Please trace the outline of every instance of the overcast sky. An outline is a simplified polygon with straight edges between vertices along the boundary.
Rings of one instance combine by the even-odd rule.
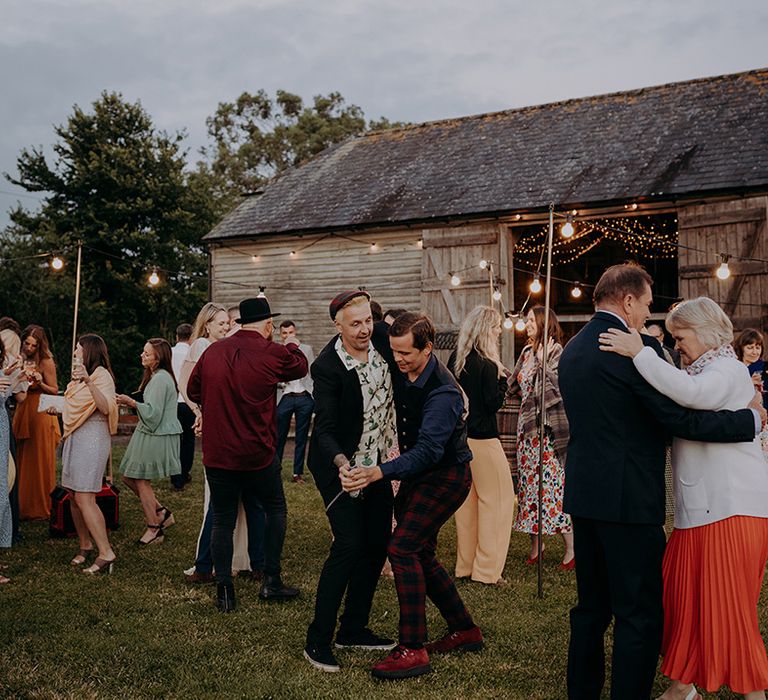
[[[477,113],[767,67],[768,3],[764,0],[576,0],[71,0],[3,0],[0,24],[0,172],[15,172],[15,160],[21,148],[53,143],[52,125],[64,122],[74,103],[86,107],[104,90],[118,90],[129,100],[140,100],[160,129],[188,131],[187,147],[193,152],[206,142],[205,120],[221,101],[231,101],[244,91],[287,89],[306,98],[336,90],[370,116],[415,122]],[[33,207],[36,200],[3,179],[0,183],[0,225],[7,223],[6,211],[18,201]]]

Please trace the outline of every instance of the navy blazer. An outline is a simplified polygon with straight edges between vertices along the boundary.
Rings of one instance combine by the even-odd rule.
[[[338,469],[332,462],[336,455],[342,453],[349,459],[357,450],[363,428],[363,401],[358,375],[355,369],[347,370],[335,349],[337,335],[325,346],[311,366],[310,370],[314,384],[315,416],[307,462],[309,468],[319,486],[325,486],[338,480]],[[388,363],[390,372],[394,372],[394,361],[388,338],[388,327],[383,323],[376,323],[371,340],[374,347]]]
[[[683,408],[651,387],[638,372],[630,358],[599,349],[599,334],[611,328],[625,328],[619,319],[609,313],[597,312],[581,331],[566,345],[559,363],[559,383],[570,428],[563,511],[575,516],[613,522],[644,524],[663,524],[665,519],[665,445],[670,435],[692,440],[715,442],[740,442],[753,440],[755,435],[754,413],[750,410],[730,411],[696,411]],[[643,335],[644,343],[660,352],[658,341]]]

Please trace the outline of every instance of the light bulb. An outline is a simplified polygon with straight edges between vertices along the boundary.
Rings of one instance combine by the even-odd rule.
[[[378,246],[375,242],[371,244],[370,248],[371,252],[375,252],[378,250]]]
[[[572,288],[571,292],[571,296],[575,299],[580,299],[582,295],[582,291],[579,286],[577,282],[573,288]]]
[[[725,280],[729,278],[731,274],[731,272],[727,262],[723,261],[719,266],[716,271],[716,276],[721,280]]]
[[[455,274],[454,273],[451,277],[451,284],[454,286],[458,286],[461,282],[461,280],[459,276]]]
[[[515,324],[515,329],[520,332],[524,331],[526,328],[526,324],[525,320],[521,317],[519,317]]]
[[[160,278],[156,270],[153,270],[151,274],[149,275],[148,280],[148,284],[153,287],[158,285],[160,281]]]
[[[253,263],[255,263],[259,261],[259,256],[255,254],[251,257]]]
[[[500,301],[502,297],[502,296],[501,292],[497,289],[496,288],[492,294],[492,297],[494,301]]]
[[[503,327],[507,330],[511,330],[514,326],[514,324],[510,318],[506,318],[503,322]]]
[[[535,294],[541,293],[542,286],[538,275],[535,275],[533,280],[530,286],[530,291]]]
[[[291,251],[289,255],[290,255],[291,258],[295,258],[297,255],[296,251]]]
[[[423,249],[423,240],[421,239],[419,239],[416,244],[418,249]]]
[[[51,260],[50,265],[53,270],[58,271],[62,270],[64,266],[64,261],[60,257],[56,256]]]
[[[485,269],[488,267],[488,261],[484,259],[481,259],[479,263],[479,267],[484,270]]]

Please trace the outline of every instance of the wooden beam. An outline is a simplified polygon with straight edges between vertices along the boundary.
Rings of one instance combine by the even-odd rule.
[[[733,277],[739,276],[743,277],[750,276],[768,274],[768,264],[756,261],[730,261],[729,266]],[[686,266],[679,268],[679,275],[681,279],[693,279],[709,277],[713,275],[719,263],[713,263],[711,264]]]
[[[427,280],[422,283],[422,292],[431,292],[445,290],[451,290],[472,289],[483,288],[487,289],[488,285],[488,279],[482,279],[462,280],[460,286],[454,288],[449,281],[443,280]],[[501,279],[500,284],[504,281]]]
[[[687,229],[720,226],[730,224],[757,221],[764,221],[766,216],[766,209],[762,207],[733,210],[719,213],[698,215],[687,217],[680,215],[679,220],[678,230],[683,230]]]
[[[494,223],[489,225],[462,227],[454,227],[435,229],[426,229],[422,231],[422,239],[424,248],[435,247],[457,247],[461,246],[495,244],[498,236],[498,226]]]

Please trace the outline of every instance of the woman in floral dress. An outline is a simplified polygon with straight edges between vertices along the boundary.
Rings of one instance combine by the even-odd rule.
[[[538,305],[528,312],[526,325],[529,343],[524,349],[510,378],[509,393],[519,393],[521,403],[517,433],[518,496],[519,504],[513,530],[531,535],[531,552],[525,564],[531,565],[537,563],[539,529],[538,512],[539,422],[541,418],[541,368],[544,307]],[[559,568],[571,571],[575,565],[571,519],[562,509],[564,482],[565,453],[568,440],[567,423],[558,384],[558,364],[562,349],[562,332],[554,312],[549,311],[549,337],[547,365],[545,376],[545,403],[543,417],[546,426],[543,456],[543,497],[542,530],[545,535],[561,534],[566,550]]]

